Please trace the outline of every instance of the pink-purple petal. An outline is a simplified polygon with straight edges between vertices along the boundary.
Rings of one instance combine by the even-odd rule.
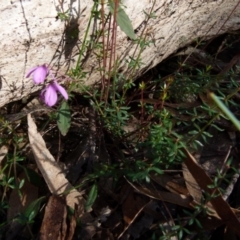
[[[27,71],[26,78],[30,77],[30,75],[39,67],[35,67],[31,68],[28,72]]]
[[[47,67],[44,64],[43,66],[39,66],[33,73],[33,80],[36,84],[43,83],[47,75],[48,71]]]
[[[49,70],[48,69],[46,65],[44,63],[44,65],[36,67],[33,68],[29,70],[26,76],[27,77],[29,77],[31,74],[33,77],[33,79],[34,83],[39,84],[44,82],[44,81],[47,76]]]
[[[53,84],[49,84],[44,94],[44,100],[47,105],[51,107],[56,104],[57,100],[57,93],[55,87],[54,88]]]
[[[55,89],[61,93],[63,97],[67,100],[68,98],[68,94],[66,90],[60,85],[55,81],[51,84],[53,84]]]

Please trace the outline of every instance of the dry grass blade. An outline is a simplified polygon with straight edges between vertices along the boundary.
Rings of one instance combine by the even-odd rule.
[[[65,177],[62,170],[49,151],[46,147],[45,142],[40,134],[37,130],[36,124],[34,122],[30,114],[28,116],[28,134],[31,148],[34,154],[35,159],[38,167],[42,174],[47,184],[49,189],[52,194],[57,195],[67,193],[66,198],[67,205],[74,209],[77,204],[78,209],[82,214],[84,206],[84,201],[81,193],[74,188]]]
[[[221,194],[218,189],[211,189],[207,186],[214,184],[210,178],[197,162],[195,158],[185,149],[186,154],[187,156],[185,159],[185,163],[189,171],[192,175],[198,184],[201,188],[203,190],[211,196],[213,195],[217,197],[211,197],[210,202],[216,211],[217,213],[226,225],[230,228],[234,229],[236,233],[240,236],[240,223],[237,217],[228,204],[223,198]]]

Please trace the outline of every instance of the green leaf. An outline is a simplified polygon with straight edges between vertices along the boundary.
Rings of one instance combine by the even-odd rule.
[[[25,173],[26,178],[29,182],[37,187],[41,187],[44,183],[44,181],[42,177],[40,177],[40,175],[35,171],[30,168],[21,167],[20,165],[21,169],[22,168]]]
[[[178,234],[180,240],[181,238],[182,240],[183,234],[183,230],[181,229]]]
[[[89,211],[92,206],[94,203],[97,197],[98,189],[96,184],[95,183],[92,187],[88,196],[88,198],[86,202],[85,207],[86,211]]]
[[[226,106],[220,99],[221,98],[217,97],[214,93],[210,93],[210,96],[217,105],[221,110],[229,119],[235,126],[239,131],[240,129],[240,123],[239,121],[235,116]]]
[[[25,182],[25,179],[22,179],[19,184],[19,188],[20,190],[23,186]]]
[[[195,222],[198,227],[202,229],[203,228],[202,225],[198,219],[195,219]]]
[[[71,119],[71,115],[69,106],[67,102],[65,101],[64,101],[59,109],[57,113],[57,124],[60,131],[63,136],[65,136],[67,133],[70,127]]]
[[[160,169],[156,167],[151,167],[147,170],[149,171],[147,172],[154,171],[159,174],[160,174],[160,175],[164,173],[163,170]]]
[[[211,138],[212,137],[214,136],[212,135],[208,132],[204,131],[203,134],[206,136]]]
[[[136,38],[136,36],[130,20],[128,16],[124,10],[118,4],[118,8],[116,14],[116,20],[118,25],[121,29],[127,36],[133,40],[137,39]],[[114,11],[115,5],[114,1],[110,0],[109,1],[110,10],[112,14],[113,15],[114,15]]]
[[[217,130],[222,132],[225,131],[225,130],[221,128],[214,124],[212,124],[211,127],[213,127],[217,129]]]
[[[200,141],[196,140],[193,141],[195,142],[201,147],[203,147],[203,145]]]
[[[25,210],[23,214],[28,222],[32,222],[33,218],[34,219],[38,212],[40,207],[40,205],[45,198],[45,197],[46,196],[42,197],[38,199],[37,199],[31,203],[29,205],[26,210]]]

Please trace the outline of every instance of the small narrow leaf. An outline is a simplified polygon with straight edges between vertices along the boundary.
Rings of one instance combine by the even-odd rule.
[[[25,182],[25,179],[22,179],[19,184],[19,188],[20,190],[23,186]]]
[[[97,197],[98,189],[96,184],[94,184],[91,189],[88,196],[88,199],[87,199],[85,207],[86,211],[89,211],[92,206],[94,203]]]
[[[229,119],[235,126],[239,131],[240,129],[240,122],[235,116],[229,109],[220,99],[220,98],[215,95],[214,93],[210,93],[210,96],[217,105],[221,110]]]
[[[193,141],[195,142],[201,147],[203,147],[203,145],[200,141],[196,140]]]
[[[70,127],[71,119],[71,115],[69,106],[67,102],[65,101],[64,101],[61,106],[59,110],[58,109],[57,118],[57,124],[60,131],[63,136],[65,136],[67,133]]]
[[[134,40],[136,39],[136,36],[130,20],[128,16],[124,10],[125,9],[121,8],[118,4],[118,8],[116,14],[116,20],[118,25],[125,34],[130,38]],[[110,12],[111,10],[112,15],[114,15],[114,13],[115,3],[111,0],[109,0]]]
[[[156,167],[150,167],[149,169],[148,167],[148,172],[153,171],[154,171],[159,174],[160,174],[160,175],[164,173],[163,170],[160,169]]]
[[[31,222],[34,219],[38,212],[40,208],[40,206],[42,202],[45,198],[45,196],[42,197],[38,199],[37,199],[30,204],[24,212],[24,216],[26,217],[27,221]]]

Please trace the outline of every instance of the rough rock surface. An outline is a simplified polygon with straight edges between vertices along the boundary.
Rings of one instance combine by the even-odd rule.
[[[26,79],[25,76],[27,70],[34,66],[45,63],[50,65],[53,70],[58,71],[58,74],[63,74],[70,68],[76,64],[77,54],[81,45],[88,22],[93,2],[92,0],[16,0],[7,1],[5,0],[0,2],[0,30],[1,34],[0,49],[0,107],[9,102],[20,99],[40,89],[34,85],[31,79]],[[233,30],[239,29],[240,19],[240,7],[236,0],[165,0],[161,1],[157,0],[133,0],[131,1],[123,0],[125,10],[132,22],[134,29],[138,29],[138,36],[145,28],[144,36],[155,43],[144,50],[141,56],[142,64],[135,77],[148,69],[153,67],[171,54],[198,38],[205,39]],[[131,56],[135,50],[135,46],[131,40],[129,41],[125,34],[118,27],[116,53],[121,60],[122,72],[126,69],[124,64],[129,55]],[[86,84],[92,84],[100,79],[99,73],[95,69],[99,65],[93,53],[84,65],[85,71],[89,72],[86,78]],[[68,23],[57,19],[58,12],[66,12],[68,9],[72,17]],[[151,18],[146,27],[144,21],[146,16],[143,11],[148,12],[153,7],[155,18]],[[69,38],[67,32],[78,28],[79,32],[76,39]]]

